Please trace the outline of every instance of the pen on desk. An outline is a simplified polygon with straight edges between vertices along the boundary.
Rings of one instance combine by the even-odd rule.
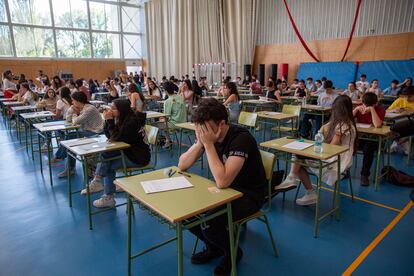
[[[188,177],[191,177],[191,175],[181,172],[177,172],[180,174]]]
[[[178,171],[172,171],[174,172],[169,172],[171,173],[167,176],[171,177]]]

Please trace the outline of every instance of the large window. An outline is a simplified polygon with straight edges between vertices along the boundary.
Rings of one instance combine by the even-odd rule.
[[[19,57],[44,58],[48,57],[63,58],[93,58],[102,59],[106,58],[121,59],[142,59],[143,47],[142,20],[144,13],[141,0],[15,0],[0,0],[0,57]]]

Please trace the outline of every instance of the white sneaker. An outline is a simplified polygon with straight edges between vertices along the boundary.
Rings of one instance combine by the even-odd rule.
[[[306,193],[303,197],[299,198],[296,200],[296,204],[304,206],[306,205],[310,205],[315,204],[317,200],[317,195],[316,193],[313,189],[311,190],[306,191]]]
[[[163,145],[163,149],[169,149],[172,145],[172,143],[168,141]]]
[[[68,177],[68,172],[66,168],[65,170],[61,172],[58,174],[58,178],[64,178]],[[73,170],[70,170],[70,175],[74,175],[75,173],[75,169],[71,169]]]
[[[398,152],[398,145],[395,140],[390,147],[390,151],[391,153]]]
[[[289,174],[283,182],[279,185],[275,187],[275,191],[285,190],[288,189],[296,187],[299,185],[300,181],[297,177],[291,174]]]
[[[103,190],[104,188],[100,180],[96,180],[95,178],[90,182],[89,186],[89,190],[90,194],[99,192]],[[87,190],[86,188],[81,191],[81,195],[87,195]]]
[[[116,203],[116,202],[113,195],[104,195],[99,199],[94,201],[93,204],[96,208],[111,208],[115,207]]]

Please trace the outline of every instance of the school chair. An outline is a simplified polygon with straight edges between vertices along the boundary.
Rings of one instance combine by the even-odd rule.
[[[301,110],[301,106],[299,105],[283,105],[282,112],[283,113],[297,116],[297,118],[293,120],[292,118],[291,122],[291,126],[286,125],[278,127],[274,127],[271,129],[270,138],[274,132],[277,132],[278,137],[280,137],[281,133],[291,133],[292,136],[296,135],[299,131],[299,122],[300,122],[299,118]]]
[[[258,114],[249,112],[241,111],[239,116],[238,123],[240,125],[247,127],[254,137],[255,131],[257,120],[257,115]]]
[[[266,201],[261,209],[261,210],[250,216],[234,222],[235,246],[236,253],[239,243],[240,235],[242,227],[246,225],[246,223],[252,220],[256,219],[264,223],[268,232],[274,254],[277,258],[279,256],[268,220],[267,215],[270,212],[272,196],[272,183],[273,169],[275,162],[276,158],[274,154],[272,153],[260,150],[263,165],[265,170],[265,174],[267,182],[267,192]],[[196,251],[198,242],[198,238],[197,238],[194,245],[192,253],[194,255]]]

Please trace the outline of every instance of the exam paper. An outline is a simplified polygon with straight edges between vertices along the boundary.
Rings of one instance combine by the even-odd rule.
[[[286,144],[283,147],[296,150],[303,150],[313,145],[312,143],[301,142],[297,141],[293,141],[293,142]]]
[[[176,177],[161,179],[141,182],[141,184],[146,194],[153,193],[161,192],[165,191],[181,189],[193,187],[193,186],[185,177],[181,176],[182,177]]]
[[[371,126],[371,124],[368,124],[358,123],[356,124],[357,128],[370,128]]]

